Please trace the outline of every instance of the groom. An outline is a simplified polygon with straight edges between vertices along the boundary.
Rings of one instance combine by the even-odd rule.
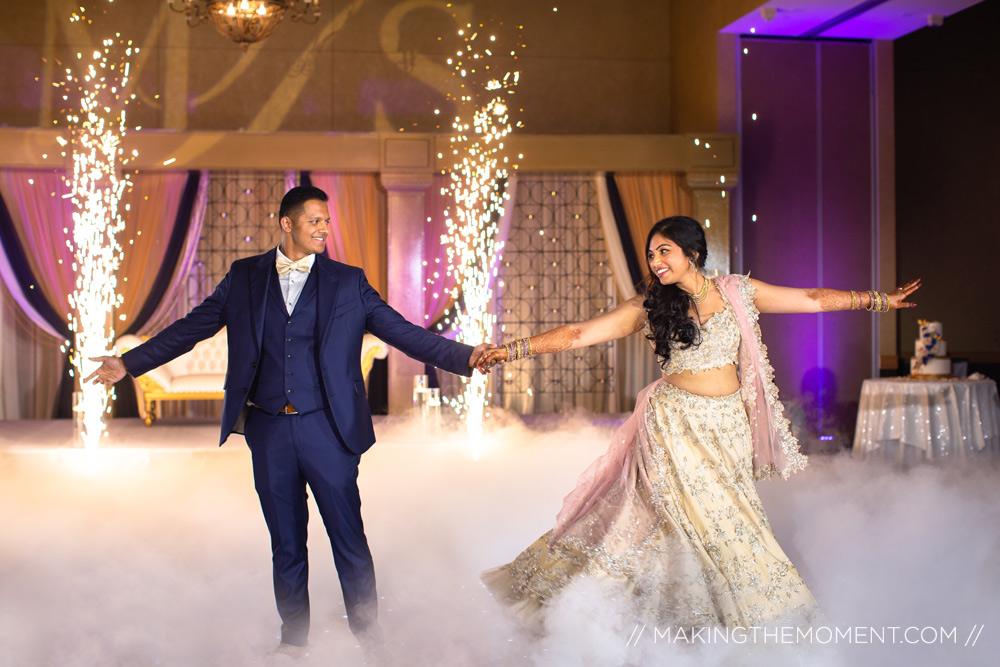
[[[263,254],[237,260],[211,296],[150,340],[118,357],[97,357],[102,366],[84,380],[111,385],[128,375],[139,376],[186,352],[227,326],[229,351],[220,445],[234,432],[243,434],[251,451],[255,485],[271,539],[275,598],[282,623],[281,643],[276,651],[294,656],[304,655],[310,623],[307,549],[307,483],[312,492],[329,535],[351,629],[365,647],[376,651],[381,645],[374,567],[363,528],[357,479],[359,458],[375,441],[360,363],[362,339],[366,330],[415,359],[467,377],[482,345],[476,348],[445,339],[412,324],[384,302],[366,280],[363,270],[322,257],[329,228],[328,195],[315,187],[296,187],[284,195],[280,207],[281,245]]]

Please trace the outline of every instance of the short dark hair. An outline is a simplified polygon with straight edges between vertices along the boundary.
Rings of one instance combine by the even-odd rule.
[[[328,195],[322,190],[312,186],[298,186],[291,189],[283,196],[279,210],[279,220],[285,217],[295,220],[301,213],[306,201],[313,200],[318,200],[324,202],[328,202]]]

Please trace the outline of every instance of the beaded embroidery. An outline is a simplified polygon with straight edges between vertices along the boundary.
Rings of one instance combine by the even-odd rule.
[[[703,324],[699,326],[701,337],[700,343],[685,349],[672,349],[670,357],[663,369],[664,376],[689,371],[693,373],[737,364],[740,340],[740,330],[730,304],[726,302],[723,310],[714,314]],[[661,363],[663,357],[658,357]]]

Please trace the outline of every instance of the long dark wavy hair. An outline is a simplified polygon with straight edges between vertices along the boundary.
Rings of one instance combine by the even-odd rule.
[[[700,330],[688,313],[692,303],[690,295],[674,284],[665,285],[650,271],[645,282],[643,305],[647,313],[651,331],[646,337],[654,343],[656,354],[662,358],[660,366],[665,367],[673,349],[686,349],[701,343]],[[686,257],[700,269],[704,269],[707,256],[707,244],[704,230],[698,222],[688,216],[673,216],[661,220],[654,224],[647,237],[644,256],[647,256],[652,237],[658,234],[670,240],[680,247]]]

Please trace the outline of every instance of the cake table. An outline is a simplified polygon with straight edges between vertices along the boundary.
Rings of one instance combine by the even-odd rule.
[[[906,377],[865,380],[862,387],[852,456],[861,459],[874,458],[891,461],[902,465],[921,462],[971,462],[1000,457],[1000,404],[996,382],[990,379],[923,379]]]

